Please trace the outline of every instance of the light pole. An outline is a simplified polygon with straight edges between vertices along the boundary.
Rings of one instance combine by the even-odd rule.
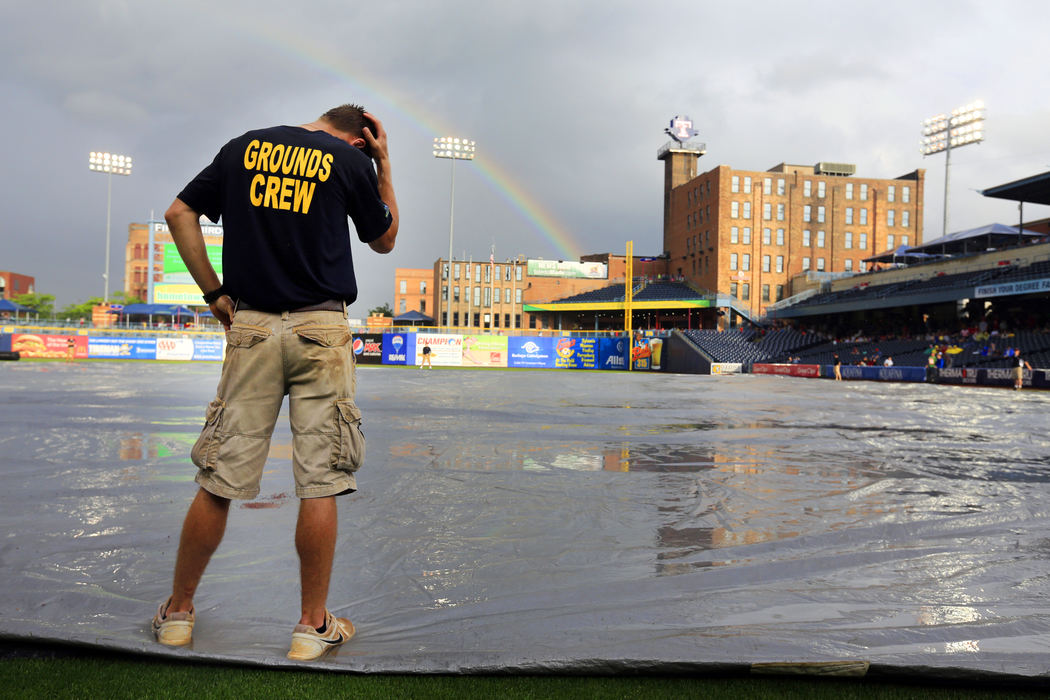
[[[979,100],[955,109],[949,114],[940,114],[923,121],[923,137],[919,150],[925,156],[944,151],[946,155],[945,160],[944,207],[943,218],[943,235],[949,234],[949,201],[950,155],[953,148],[983,141],[984,116],[984,101]]]
[[[113,154],[106,152],[89,152],[89,170],[96,172],[107,174],[107,214],[104,283],[104,303],[108,303],[110,254],[111,203],[112,181],[112,174],[130,176],[132,168],[132,158],[128,156]]]
[[[433,155],[438,158],[450,159],[451,165],[450,216],[449,235],[449,251],[447,263],[448,267],[445,295],[445,327],[451,323],[451,296],[454,216],[454,168],[456,160],[473,160],[475,155],[475,141],[454,137],[434,137]],[[439,309],[439,321],[441,313]]]

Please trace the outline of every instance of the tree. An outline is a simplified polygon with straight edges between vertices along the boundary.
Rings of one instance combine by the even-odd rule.
[[[370,315],[376,314],[380,314],[384,316],[388,316],[393,317],[393,311],[388,303],[385,303],[381,306],[379,306],[369,310]]]
[[[28,293],[14,297],[12,301],[25,307],[32,309],[37,315],[46,316],[51,314],[53,308],[55,297],[50,294]]]
[[[74,303],[67,306],[57,314],[59,318],[68,319],[78,319],[82,318],[89,319],[91,318],[93,306],[103,303],[102,297],[92,297],[81,303]]]

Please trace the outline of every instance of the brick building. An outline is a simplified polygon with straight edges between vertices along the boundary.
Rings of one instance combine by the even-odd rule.
[[[729,295],[754,319],[762,315],[769,304],[791,295],[792,278],[810,271],[833,273],[865,272],[867,266],[863,259],[903,245],[921,244],[925,171],[920,169],[893,179],[855,177],[853,165],[827,163],[805,166],[782,163],[766,171],[737,170],[723,165],[697,176],[696,163],[702,153],[679,148],[663,148],[658,157],[665,161],[665,198],[664,249],[670,276],[681,276],[702,289]]]
[[[201,306],[200,292],[181,260],[166,223],[159,221],[147,223],[131,223],[128,227],[128,239],[125,250],[124,290],[127,295],[137,297],[149,303],[177,303]],[[221,249],[223,237],[223,227],[203,220],[201,224],[209,257],[222,278]],[[152,286],[149,280],[152,257]],[[153,250],[150,256],[151,234]]]
[[[8,271],[0,271],[0,299],[4,299],[11,300],[23,294],[33,293],[35,288],[35,277]]]
[[[434,270],[425,268],[395,268],[395,290],[393,312],[395,317],[410,311],[416,311],[429,316],[434,316],[436,307],[434,301]]]

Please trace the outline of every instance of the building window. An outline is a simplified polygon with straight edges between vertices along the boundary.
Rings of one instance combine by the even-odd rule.
[[[812,218],[811,213],[812,207],[809,205],[805,205],[803,208],[803,222],[810,222]]]
[[[847,182],[845,192],[845,197],[848,201],[853,199],[853,184]]]
[[[730,270],[734,271],[738,269],[738,253],[730,253]]]
[[[407,280],[399,280],[399,294],[407,294]]]
[[[825,221],[825,206],[817,206],[817,222],[822,223]]]
[[[743,181],[743,193],[751,193],[752,185],[752,178],[749,176],[744,176]]]
[[[763,245],[771,245],[771,228],[763,228],[763,232],[762,241]]]
[[[484,282],[489,284],[492,280],[492,266],[487,264],[484,268]]]
[[[736,219],[734,218],[739,218],[739,202],[735,201],[731,201],[731,208],[730,217]]]
[[[491,293],[492,289],[489,287],[484,287],[483,290],[483,304],[485,307],[489,307],[492,305],[491,300]]]
[[[770,302],[770,286],[767,284],[763,284],[761,288],[761,300],[764,302]]]
[[[804,229],[802,233],[803,234],[802,243],[803,247],[811,247],[811,231],[808,229]]]
[[[750,296],[750,287],[749,283],[744,283],[742,286],[742,291],[741,300],[749,300]]]
[[[887,202],[895,202],[895,193],[896,187],[890,184],[887,189]]]
[[[907,210],[903,210],[901,213],[901,226],[906,228],[910,226],[910,212]]]
[[[844,235],[844,247],[851,250],[853,242],[853,233],[848,231]]]
[[[426,280],[422,280],[421,279],[419,289],[420,287],[420,294],[426,294],[427,285],[427,281]]]
[[[779,301],[783,299],[784,285],[776,285],[776,301]]]
[[[771,178],[766,177],[763,181],[763,193],[767,195],[771,194],[772,190],[772,182]]]
[[[421,313],[426,313],[426,299],[424,298],[425,299],[420,299],[420,309],[419,309]]]
[[[845,271],[849,272],[853,270],[853,260],[851,259],[846,259],[844,262],[844,267]]]
[[[784,256],[779,254],[776,258],[776,264],[775,271],[778,273],[784,273]]]
[[[473,302],[474,306],[481,306],[481,287],[476,286],[474,287]],[[475,315],[475,325],[477,325],[477,318]]]
[[[854,213],[852,207],[847,207],[845,210],[845,223],[850,225],[854,223]]]
[[[891,227],[895,225],[895,210],[891,209],[887,209],[887,226]]]
[[[763,255],[761,263],[762,267],[762,272],[766,272],[766,273],[770,272],[770,255]]]
[[[738,193],[740,190],[740,177],[735,175],[731,177],[731,193]]]
[[[868,197],[868,184],[860,184],[860,199],[863,201],[867,201]]]
[[[522,291],[520,288],[516,288],[518,289],[515,289],[515,304],[519,304],[519,306],[522,302]]]
[[[863,273],[867,271],[867,263],[864,261],[860,261],[859,264],[859,271]]]
[[[778,227],[776,237],[776,245],[781,246],[785,245],[785,229]]]
[[[504,304],[511,304],[511,298],[512,292],[511,288],[507,287],[504,290]]]
[[[453,270],[454,279],[460,279],[461,269],[461,263],[455,263]]]
[[[772,208],[771,204],[767,202],[763,204],[763,220],[771,220],[772,216]]]
[[[494,281],[498,281],[500,279],[501,273],[501,266],[499,265],[495,265],[494,268]]]
[[[803,272],[809,271],[811,264],[811,260],[809,256],[803,257],[802,262],[802,268]]]
[[[399,314],[403,314],[406,313],[406,301],[403,297],[399,302]]]
[[[906,203],[910,203],[910,186],[902,186],[902,202]]]
[[[909,237],[907,234],[903,235],[902,236],[902,244],[906,246],[909,245]]]
[[[750,271],[750,261],[751,255],[744,253],[742,259],[742,270],[746,271]]]
[[[825,230],[817,230],[817,239],[816,244],[819,249],[825,247]]]
[[[444,280],[448,279],[449,269],[449,267],[447,263],[443,263],[445,264],[442,264],[442,279]]]
[[[858,237],[859,239],[858,247],[862,250],[867,250],[867,233],[860,233]]]
[[[457,285],[453,287],[453,302],[460,302],[460,287]]]
[[[810,180],[804,180],[803,195],[806,197],[810,197],[812,193],[812,184]]]
[[[743,227],[742,232],[742,243],[746,245],[750,245],[751,241],[751,227]]]
[[[893,250],[895,246],[895,237],[892,233],[887,236],[887,245],[889,250]]]
[[[822,257],[818,257],[817,260],[817,271],[824,271],[825,269],[825,259]]]
[[[777,220],[782,222],[785,218],[785,205],[782,203],[777,203]]]
[[[731,283],[730,286],[730,292],[731,296],[736,297],[737,297],[738,291],[738,284],[736,283]]]
[[[522,268],[520,265],[516,265],[515,268],[515,272],[516,280],[520,282],[521,280],[522,282]]]
[[[742,215],[744,219],[751,219],[751,202],[745,201],[743,205]]]
[[[737,226],[732,226],[730,230],[730,244],[739,244],[739,230]]]
[[[825,181],[818,181],[817,186],[817,194],[818,198],[824,198],[826,192],[825,185],[826,185]]]
[[[868,223],[867,218],[868,210],[865,208],[861,208],[859,211],[859,222],[861,225],[865,225]]]
[[[453,312],[453,325],[455,326],[459,326],[459,312],[457,311],[458,312]]]
[[[479,264],[474,264],[474,282],[481,282],[481,269],[483,266]]]
[[[785,195],[785,180],[782,178],[777,178],[777,195]]]

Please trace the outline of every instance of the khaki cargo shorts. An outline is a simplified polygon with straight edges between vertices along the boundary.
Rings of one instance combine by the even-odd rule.
[[[208,492],[230,499],[250,499],[257,496],[273,430],[285,395],[289,396],[290,425],[293,437],[292,458],[297,497],[307,498],[339,495],[357,490],[354,474],[364,460],[365,442],[361,427],[361,414],[354,402],[356,379],[351,337],[343,311],[318,311],[271,313],[254,310],[239,310],[226,336],[227,349],[216,397],[208,407],[204,429],[191,451],[192,462],[200,468],[195,481]]]

